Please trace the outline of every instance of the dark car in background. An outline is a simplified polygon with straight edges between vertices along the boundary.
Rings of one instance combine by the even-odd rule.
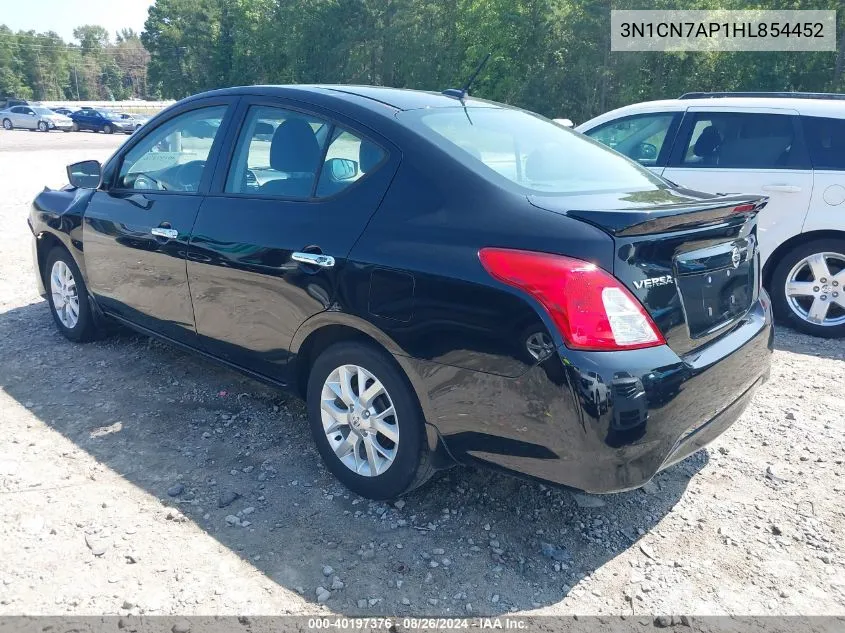
[[[769,299],[761,288],[756,216],[767,200],[759,196],[705,194],[678,188],[604,146],[532,113],[464,96],[370,87],[332,86],[264,86],[213,91],[185,99],[164,111],[125,143],[103,166],[91,160],[69,166],[70,186],[37,195],[30,216],[38,283],[61,333],[73,341],[90,340],[113,320],[302,395],[317,448],[330,470],[355,493],[374,498],[392,498],[424,482],[434,470],[458,463],[481,464],[590,492],[620,491],[644,485],[657,472],[706,445],[735,421],[769,371],[773,331]]]
[[[57,107],[50,108],[53,112],[67,116],[69,116],[77,110],[67,107],[61,106]]]
[[[97,132],[103,132],[107,134],[118,132],[130,134],[137,128],[134,121],[123,119],[118,113],[103,109],[85,107],[69,115],[73,122],[73,131],[82,131],[87,130]]]
[[[30,102],[24,99],[14,98],[5,98],[0,100],[0,110],[8,109],[17,106],[28,106]]]

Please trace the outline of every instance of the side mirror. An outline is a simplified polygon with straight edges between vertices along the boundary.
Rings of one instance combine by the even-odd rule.
[[[658,154],[656,145],[644,142],[639,145],[638,150],[638,154],[637,158],[643,160],[656,159]]]
[[[326,167],[333,181],[346,181],[355,178],[359,172],[359,166],[357,162],[351,159],[333,158],[327,161]]]
[[[69,183],[76,188],[89,189],[95,189],[100,186],[102,178],[102,167],[98,160],[87,160],[72,164],[67,167],[67,171]]]

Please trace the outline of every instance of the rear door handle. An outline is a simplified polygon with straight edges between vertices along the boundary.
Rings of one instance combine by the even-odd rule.
[[[176,239],[178,236],[178,232],[176,229],[159,227],[151,228],[151,234],[155,236],[170,239]]]
[[[319,253],[301,252],[292,252],[291,259],[300,263],[315,265],[320,267],[329,268],[335,266],[335,259],[331,256]]]
[[[801,187],[793,185],[780,184],[762,185],[762,191],[775,192],[796,193],[801,191]]]

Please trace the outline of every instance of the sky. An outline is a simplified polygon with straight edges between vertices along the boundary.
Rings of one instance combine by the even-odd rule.
[[[34,2],[19,0],[0,0],[0,24],[5,24],[14,31],[23,30],[33,30],[40,32],[54,31],[67,42],[73,42],[73,29],[84,24],[95,24],[103,26],[109,31],[111,40],[115,40],[115,32],[123,28],[131,28],[140,33],[147,16],[147,9],[155,0],[38,0]]]

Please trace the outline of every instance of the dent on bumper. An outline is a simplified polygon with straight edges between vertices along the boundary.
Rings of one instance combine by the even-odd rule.
[[[768,377],[773,339],[772,316],[767,303],[755,305],[745,318],[717,341],[681,359],[668,346],[617,353],[575,351],[563,349],[519,378],[509,378],[417,360],[419,375],[425,377],[430,422],[436,426],[451,454],[459,461],[479,462],[533,478],[596,493],[614,492],[639,487],[662,469],[706,445],[731,425],[746,407],[755,387]]]

